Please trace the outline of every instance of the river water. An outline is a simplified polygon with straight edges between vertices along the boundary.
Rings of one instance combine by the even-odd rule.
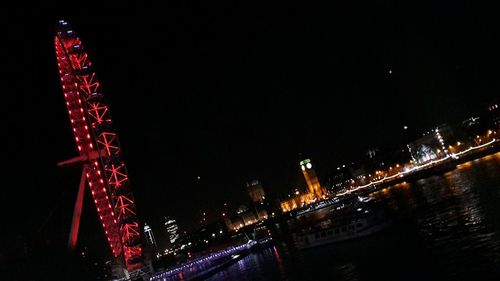
[[[456,170],[410,183],[402,183],[377,192],[373,196],[381,199],[395,210],[400,218],[397,223],[384,231],[371,236],[345,242],[303,250],[297,250],[292,247],[282,243],[244,258],[237,263],[209,278],[210,281],[234,280],[242,281],[265,280],[451,280],[500,280],[500,152],[457,166]]]

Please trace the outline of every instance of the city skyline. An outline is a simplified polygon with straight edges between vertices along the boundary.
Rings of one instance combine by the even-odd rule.
[[[441,124],[464,120],[485,108],[499,93],[498,72],[495,67],[500,61],[495,42],[495,28],[481,27],[472,20],[454,16],[467,13],[466,5],[459,5],[450,13],[443,4],[428,12],[422,4],[413,13],[409,5],[405,10],[412,20],[406,20],[396,7],[375,7],[381,18],[373,16],[369,7],[345,6],[325,7],[324,13],[332,12],[324,24],[313,15],[318,10],[304,11],[290,5],[279,20],[274,17],[280,7],[272,7],[267,13],[256,7],[228,7],[229,13],[218,11],[218,7],[196,7],[196,15],[189,14],[190,7],[170,7],[166,17],[144,15],[153,12],[143,7],[124,6],[122,13],[108,14],[106,8],[91,21],[87,21],[84,10],[77,13],[59,9],[49,14],[38,15],[35,7],[17,10],[7,24],[9,41],[17,43],[5,46],[7,75],[12,78],[6,90],[6,103],[10,105],[3,113],[7,121],[9,173],[18,179],[29,174],[30,181],[16,181],[9,190],[2,190],[2,198],[19,198],[27,192],[26,204],[37,211],[26,224],[13,217],[6,222],[20,229],[22,239],[32,240],[33,233],[44,230],[63,238],[69,231],[68,215],[79,178],[73,169],[58,170],[56,163],[76,155],[58,77],[55,55],[51,49],[55,23],[63,13],[79,32],[92,56],[119,133],[141,217],[157,229],[164,215],[172,215],[184,229],[197,223],[197,211],[220,209],[225,201],[236,205],[246,201],[245,181],[259,179],[267,191],[285,192],[299,185],[305,186],[298,162],[311,157],[320,175],[325,175],[339,165],[358,158],[370,148],[404,144],[403,125],[419,133]],[[96,213],[85,207],[82,228],[89,241],[104,238],[93,230]],[[359,11],[358,18],[343,16],[336,8]],[[36,162],[39,168],[25,171],[26,159]],[[394,21],[413,31],[403,36]],[[456,30],[451,36],[435,38],[449,29]],[[257,11],[262,20],[253,19],[252,11]],[[163,39],[144,45],[157,35]],[[476,37],[476,29],[489,36]],[[85,205],[92,206],[87,194]],[[347,31],[355,25],[353,36]]]

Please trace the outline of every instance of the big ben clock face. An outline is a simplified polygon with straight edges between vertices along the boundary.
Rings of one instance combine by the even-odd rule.
[[[307,163],[306,166],[309,170],[310,169],[312,168],[312,164],[311,163]]]

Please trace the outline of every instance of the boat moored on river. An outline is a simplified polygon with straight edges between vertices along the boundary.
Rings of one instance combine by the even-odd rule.
[[[353,205],[349,210],[340,212],[327,219],[320,222],[311,227],[300,230],[293,235],[296,248],[303,249],[358,238],[373,234],[383,230],[392,224],[383,211],[365,202],[360,201]]]

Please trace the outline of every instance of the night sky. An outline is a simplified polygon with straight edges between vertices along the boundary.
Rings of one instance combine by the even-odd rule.
[[[391,147],[403,142],[402,128],[405,124],[418,133],[445,122],[458,122],[484,109],[488,102],[500,95],[500,22],[496,7],[488,7],[473,1],[449,1],[439,4],[420,1],[334,1],[327,5],[272,4],[244,0],[244,4],[182,1],[168,1],[157,7],[144,4],[121,4],[114,7],[60,5],[45,13],[46,6],[29,6],[7,9],[1,12],[2,35],[0,71],[2,75],[1,108],[3,151],[1,199],[2,225],[9,229],[2,231],[1,249],[14,240],[66,241],[80,172],[79,167],[59,169],[55,163],[77,155],[58,75],[53,43],[57,19],[67,19],[79,34],[96,70],[118,131],[141,219],[159,230],[163,216],[170,215],[176,218],[184,229],[193,228],[203,210],[213,217],[225,201],[235,208],[247,201],[244,182],[258,178],[269,192],[281,193],[302,184],[298,161],[304,156],[312,159],[320,176],[330,173],[340,164],[356,160],[372,147]],[[87,195],[81,232],[83,239],[104,239],[91,200]]]

